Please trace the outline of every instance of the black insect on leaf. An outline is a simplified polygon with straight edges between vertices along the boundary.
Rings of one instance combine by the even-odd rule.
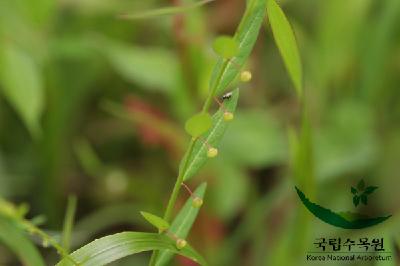
[[[351,188],[351,193],[355,195],[359,192],[358,191],[356,188],[352,187]]]
[[[357,207],[358,206],[360,201],[360,197],[356,195],[353,197],[353,204]]]
[[[358,182],[357,187],[357,188],[359,191],[363,191],[365,187],[365,183],[363,179],[362,179]]]
[[[372,194],[378,187],[374,186],[368,186],[365,190],[365,192],[364,193],[368,195]]]
[[[361,197],[361,202],[365,205],[367,205],[368,201],[367,195],[366,194],[362,194]]]

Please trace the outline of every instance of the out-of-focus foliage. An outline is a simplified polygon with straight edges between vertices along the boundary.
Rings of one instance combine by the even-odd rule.
[[[153,230],[139,214],[139,209],[162,214],[177,172],[179,161],[189,140],[184,131],[185,120],[199,110],[207,92],[212,68],[217,58],[211,47],[216,35],[233,35],[245,7],[245,1],[221,0],[171,16],[162,16],[136,20],[122,20],[117,16],[173,5],[193,5],[193,0],[168,1],[42,0],[0,0],[0,196],[12,202],[27,202],[31,206],[28,219],[44,214],[46,232],[60,239],[68,195],[75,194],[79,200],[70,243],[71,251],[99,237],[127,230]],[[287,0],[277,2],[285,12],[294,30],[302,60],[304,86],[302,100],[298,99],[279,53],[270,24],[264,23],[254,50],[244,68],[252,70],[253,80],[247,85],[231,79],[245,60],[230,64],[226,79],[231,83],[229,90],[240,87],[239,108],[219,148],[219,156],[211,161],[188,185],[194,188],[199,182],[208,181],[207,194],[189,240],[211,265],[306,265],[305,251],[313,247],[314,239],[322,235],[336,237],[384,237],[387,250],[396,250],[399,246],[400,221],[398,181],[400,150],[400,75],[400,0],[342,0]],[[369,229],[351,232],[336,229],[317,220],[302,207],[296,197],[294,185],[300,185],[316,201],[335,210],[353,210],[352,195],[348,190],[361,179],[380,188],[369,197],[368,210],[374,214],[394,214],[386,223]],[[50,249],[32,246],[38,239],[22,232],[20,226],[2,212],[0,216],[0,265],[16,265],[19,261],[41,265],[40,252],[48,265],[55,265],[60,258]],[[148,253],[123,259],[112,265],[146,265]],[[184,259],[176,257],[171,265],[187,265]],[[182,206],[188,197],[182,191],[179,201]],[[395,266],[398,260],[391,263],[376,263]],[[263,21],[256,13],[252,19]],[[245,36],[236,36],[245,43]]]

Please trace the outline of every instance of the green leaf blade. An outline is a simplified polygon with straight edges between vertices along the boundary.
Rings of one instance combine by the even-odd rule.
[[[163,231],[162,232],[166,230],[170,227],[169,223],[160,217],[157,216],[147,212],[141,211],[141,215],[151,224],[161,231]]]
[[[208,147],[205,142],[213,147],[217,147],[223,136],[230,122],[225,122],[223,116],[225,111],[233,113],[235,111],[239,96],[239,89],[235,89],[232,94],[232,97],[228,100],[224,101],[224,109],[220,108],[212,117],[212,126],[209,130],[204,136],[205,143],[199,141],[194,145],[193,151],[188,159],[188,165],[186,170],[184,174],[184,180],[187,180],[195,175],[206,162],[209,158],[207,156]],[[183,171],[181,162],[180,171]],[[187,153],[182,161],[184,163]]]
[[[234,38],[238,44],[239,48],[238,54],[230,61],[226,62],[226,60],[221,58],[214,67],[210,82],[210,88],[216,87],[216,95],[222,94],[224,91],[239,73],[240,69],[245,63],[251,52],[257,39],[265,14],[266,6],[266,0],[251,0],[249,3],[246,11],[235,34]]]
[[[296,40],[293,30],[285,14],[281,8],[276,2],[275,0],[268,0],[267,9],[268,18],[273,32],[274,38],[290,76],[298,94],[298,95],[302,95],[302,83],[303,83],[301,59]]]
[[[201,265],[207,265],[204,259],[192,248],[188,245],[180,250],[177,249],[173,240],[162,234],[134,232],[122,232],[97,239],[74,252],[70,254],[72,258],[80,264],[80,266],[99,266],[106,265],[112,262],[127,256],[142,252],[154,250],[168,250],[175,253],[189,258],[197,262]],[[63,259],[55,266],[74,266],[70,260]]]
[[[44,93],[43,82],[39,68],[30,55],[21,50],[16,47],[7,44],[1,47],[0,58],[0,82],[3,93],[6,98],[20,116],[33,137],[38,137],[41,131],[40,124],[40,118],[44,108]]]
[[[10,248],[19,258],[23,265],[30,266],[45,266],[43,259],[40,254],[36,247],[26,238],[22,230],[17,227],[11,220],[0,215],[0,241]]]
[[[185,125],[185,129],[187,133],[191,135],[193,137],[198,137],[203,134],[210,128],[212,124],[212,120],[210,115],[207,113],[200,113],[195,115],[188,119]]]
[[[192,206],[193,199],[189,198],[172,223],[169,231],[176,235],[178,238],[185,239],[187,236],[197,216],[200,209]],[[173,252],[167,250],[163,250],[157,257],[156,266],[162,266],[167,264],[173,256]],[[206,191],[207,185],[206,183],[202,183],[194,192],[195,196],[203,199]]]
[[[238,51],[239,51],[239,47],[237,43],[234,39],[229,36],[220,36],[214,41],[213,46],[214,51],[219,55],[226,59],[228,59],[232,58],[237,55]]]

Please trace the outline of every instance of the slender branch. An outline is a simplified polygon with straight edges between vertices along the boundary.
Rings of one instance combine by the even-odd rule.
[[[164,220],[168,222],[170,222],[175,204],[185,175],[186,169],[188,165],[189,158],[192,152],[197,139],[196,138],[192,138],[190,143],[189,146],[189,150],[186,157],[185,158],[184,165],[182,169],[182,171],[180,171],[176,181],[167,206],[164,216]],[[149,265],[151,266],[155,266],[156,260],[158,256],[159,251],[153,251],[150,261]]]
[[[191,189],[183,182],[182,185],[187,191],[190,195],[192,197],[194,197],[194,195]]]
[[[225,60],[222,65],[220,73],[219,73],[216,81],[211,89],[209,94],[205,102],[203,107],[202,112],[207,112],[210,107],[214,97],[217,89],[222,78],[224,72],[230,61],[229,60]]]
[[[198,139],[199,138],[192,138],[190,142],[187,154],[185,158],[184,157],[184,162],[183,167],[179,173],[172,192],[164,215],[164,220],[170,222],[172,215],[179,193],[180,189],[182,185],[183,179],[187,170],[189,159],[193,151],[193,149]],[[216,91],[222,78],[224,72],[229,63],[229,60],[224,60],[221,70],[215,82],[211,88],[206,100],[203,106],[202,111],[204,113],[208,111],[214,98]],[[156,261],[159,251],[153,251],[149,264],[149,266],[155,266]]]
[[[188,166],[189,160],[189,158],[192,152],[193,152],[194,146],[197,140],[197,138],[192,138],[192,139],[189,145],[189,149],[188,154],[185,159],[183,168],[182,169],[179,174],[169,200],[166,211],[165,210],[164,219],[168,222],[170,222],[172,215],[173,209],[175,205],[180,189],[182,185],[183,179],[185,175]]]

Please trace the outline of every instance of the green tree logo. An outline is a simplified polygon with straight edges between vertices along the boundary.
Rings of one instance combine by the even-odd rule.
[[[360,202],[365,205],[369,204],[368,203],[368,196],[374,192],[378,187],[376,186],[367,186],[367,188],[363,179],[361,179],[358,183],[356,187],[356,188],[352,186],[351,188],[351,192],[353,195],[353,203],[356,208],[360,203]]]
[[[391,217],[391,215],[388,215],[376,217],[370,217],[369,215],[357,212],[345,211],[334,211],[328,208],[319,205],[313,202],[296,186],[295,188],[298,195],[301,201],[306,208],[314,215],[322,221],[328,224],[338,227],[346,229],[360,229],[373,226],[383,222]],[[354,188],[352,185],[350,190],[353,196],[353,203],[355,207],[369,204],[368,203],[368,196],[372,194],[378,187],[376,186],[366,186],[365,182],[361,179]]]

